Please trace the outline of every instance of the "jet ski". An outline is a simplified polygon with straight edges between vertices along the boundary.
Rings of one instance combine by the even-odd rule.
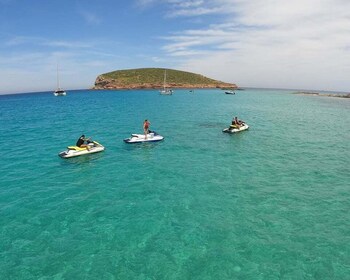
[[[103,151],[106,148],[99,143],[95,141],[89,141],[88,144],[89,147],[68,146],[67,149],[67,150],[60,152],[58,155],[63,158],[69,158],[83,155],[95,153]]]
[[[164,137],[158,134],[154,131],[149,131],[149,132],[147,135],[147,140],[144,134],[131,134],[131,137],[124,139],[123,141],[130,144],[134,143],[153,142],[163,141]]]
[[[234,125],[230,125],[230,127],[223,129],[223,132],[232,134],[233,133],[241,132],[242,131],[246,130],[250,127],[245,123],[243,122],[240,126]]]

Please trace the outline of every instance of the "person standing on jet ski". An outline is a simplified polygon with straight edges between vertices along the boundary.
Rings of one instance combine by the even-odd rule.
[[[147,139],[147,135],[149,132],[150,123],[146,118],[143,124],[143,127],[145,135],[145,139]]]
[[[85,141],[89,141],[91,139],[89,138],[85,138],[85,136],[83,133],[82,137],[81,135],[77,141],[76,146],[80,147],[81,148],[87,148],[85,149],[89,150],[89,148],[88,144],[84,144]]]

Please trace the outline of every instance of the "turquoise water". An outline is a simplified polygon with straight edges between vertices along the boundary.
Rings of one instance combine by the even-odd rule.
[[[0,96],[1,173],[0,190],[0,279],[350,279],[350,151],[350,99],[294,95],[287,91],[249,90],[228,96],[218,90],[197,90],[194,94],[178,89],[173,96],[161,96],[155,91],[72,91],[65,97],[55,97],[49,93]],[[73,144],[83,132],[107,147],[102,153],[64,160],[56,155],[67,146]],[[166,138],[163,142],[134,145],[125,144],[122,140],[132,133],[142,133],[142,121],[147,118],[151,123],[151,127]],[[250,130],[234,135],[228,135],[221,132],[236,114],[250,125]]]

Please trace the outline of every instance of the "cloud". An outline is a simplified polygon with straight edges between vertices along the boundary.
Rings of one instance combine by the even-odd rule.
[[[350,1],[334,0],[297,0],[288,2],[273,0],[262,1],[254,0],[214,0],[198,3],[195,9],[184,6],[177,12],[173,12],[173,8],[179,3],[170,3],[169,12],[175,17],[200,17],[205,14],[197,11],[209,11],[213,14],[222,14],[207,25],[197,29],[191,29],[179,31],[163,38],[167,42],[162,49],[170,56],[188,56],[189,54],[193,57],[180,66],[186,69],[197,70],[210,76],[221,77],[232,82],[236,82],[246,85],[264,86],[268,83],[277,87],[294,87],[298,86],[310,88],[336,86],[336,80],[346,80],[346,74],[342,71],[350,69],[349,49],[350,45]],[[207,57],[202,57],[205,52]]]
[[[186,16],[187,17],[198,16],[202,15],[213,14],[223,11],[222,5],[217,5],[217,1],[214,1],[213,0],[214,5],[210,4],[212,1],[194,0],[136,0],[135,2],[138,7],[145,9],[150,9],[156,6],[164,5],[168,7],[164,16],[169,18]]]
[[[135,3],[136,7],[143,9],[146,9],[151,7],[158,2],[156,1],[158,0],[136,0]]]
[[[35,43],[36,44],[39,42],[43,41],[43,38],[39,37],[21,36],[13,36],[4,41],[4,45],[7,46],[11,47],[18,46],[22,45]]]
[[[80,15],[82,16],[86,23],[90,24],[91,25],[99,25],[101,23],[101,19],[95,14],[91,12],[85,10],[81,10],[80,12],[79,10]]]
[[[208,15],[217,13],[221,12],[221,8],[209,8],[201,7],[192,7],[190,10],[190,7],[188,7],[182,8],[180,5],[178,9],[175,5],[174,7],[171,11],[166,14],[167,17],[178,17],[183,16],[190,17],[197,16]]]
[[[112,69],[123,59],[114,53],[106,50],[113,42],[95,39],[88,42],[82,41],[63,41],[49,40],[41,37],[19,36],[15,36],[10,38],[3,44],[8,51],[4,52],[0,51],[0,64],[1,86],[0,93],[23,92],[34,91],[53,90],[55,86],[56,68],[57,63],[59,62],[61,71],[62,82],[62,86],[68,89],[86,88],[91,87],[98,74],[106,72],[106,69]],[[20,83],[17,81],[26,81]],[[114,41],[113,46],[116,46]]]
[[[10,47],[27,46],[36,46],[38,47],[43,46],[47,47],[64,49],[91,48],[98,43],[92,43],[92,41],[87,42],[83,41],[72,41],[54,40],[50,40],[42,37],[28,36],[13,36],[9,38],[4,42],[4,45]],[[99,44],[101,43],[100,41]]]
[[[106,72],[106,69],[113,69],[113,59],[100,59],[100,54],[90,54],[88,60],[80,51],[64,52],[44,52],[27,53],[15,52],[5,56],[0,54],[0,74],[2,78],[1,83],[1,88],[0,93],[25,92],[35,91],[54,90],[56,86],[56,72],[57,62],[60,66],[60,78],[62,87],[69,89],[87,88],[92,86],[94,81],[98,74]]]
[[[50,41],[44,40],[46,41],[42,42],[42,45],[58,48],[67,48],[65,49],[72,48],[78,49],[87,48],[91,48],[95,45],[94,44],[90,42],[88,43],[84,42],[72,41],[59,41],[53,40],[55,41]]]

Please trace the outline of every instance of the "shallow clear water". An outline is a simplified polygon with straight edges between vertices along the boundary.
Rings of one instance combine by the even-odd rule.
[[[184,90],[177,90],[173,96],[161,96],[157,91],[70,91],[66,97],[55,97],[50,93],[0,96],[1,173],[0,188],[0,268],[3,279],[348,279],[350,272],[350,223],[349,219],[350,203],[350,130],[350,99],[296,95],[286,91],[250,90],[227,96],[221,90],[197,90],[194,94]],[[63,160],[56,155],[68,145],[73,145],[83,132],[107,147],[102,153]],[[121,141],[132,133],[142,133],[142,121],[147,118],[151,121],[151,127],[166,138],[163,142],[133,145]],[[250,125],[250,130],[234,135],[228,135],[221,132],[236,114]]]

